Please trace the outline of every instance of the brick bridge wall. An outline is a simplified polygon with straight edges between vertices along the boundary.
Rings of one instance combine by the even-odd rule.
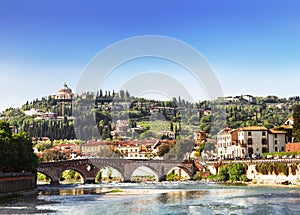
[[[159,180],[164,180],[168,172],[174,168],[178,167],[182,169],[191,177],[195,171],[194,162],[192,161],[179,161],[157,160],[137,160],[115,159],[82,159],[80,160],[71,160],[55,162],[40,163],[38,167],[38,171],[46,175],[51,179],[52,183],[58,183],[63,172],[71,169],[76,171],[80,173],[83,178],[85,183],[93,183],[98,172],[102,169],[106,167],[111,167],[119,171],[125,181],[130,181],[133,173],[137,168],[142,167],[147,167],[155,173]]]

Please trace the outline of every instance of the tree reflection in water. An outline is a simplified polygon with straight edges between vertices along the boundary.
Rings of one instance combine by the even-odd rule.
[[[196,191],[172,191],[167,193],[163,193],[161,194],[157,197],[157,201],[158,201],[164,204],[176,204],[181,203],[189,199],[197,199],[204,195],[207,195],[208,191],[204,191],[198,190]]]

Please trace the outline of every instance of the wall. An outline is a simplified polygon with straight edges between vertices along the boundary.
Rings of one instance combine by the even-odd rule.
[[[31,191],[35,189],[36,187],[36,176],[31,173],[0,173],[0,195],[4,194],[15,194],[20,193],[26,191]]]
[[[300,152],[300,142],[296,142],[294,143],[290,143],[286,144],[286,152]]]
[[[289,174],[289,176],[283,175],[284,174],[274,175],[276,174],[268,175],[264,175],[257,172],[255,168],[256,165],[252,164],[254,165],[248,165],[247,176],[247,178],[252,180],[252,182],[259,184],[279,184],[283,183],[287,181],[290,183],[295,185],[299,183],[300,177],[300,173],[298,169],[296,172],[296,175]],[[298,168],[299,170],[299,165],[298,164]]]

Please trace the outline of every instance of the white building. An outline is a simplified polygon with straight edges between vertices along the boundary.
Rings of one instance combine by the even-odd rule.
[[[230,128],[226,128],[222,130],[217,134],[217,142],[218,158],[222,158],[223,159],[228,158],[229,154],[231,154],[230,151],[231,151],[230,146],[231,148],[231,135],[229,131],[231,130]]]
[[[25,110],[24,113],[26,116],[41,115],[42,113],[39,109],[33,108],[29,110]]]
[[[243,141],[238,141],[238,135],[240,131],[240,129],[234,129],[226,128],[222,130],[222,131],[218,133],[217,138],[217,142],[218,158],[223,159],[225,159],[244,158],[246,154],[246,146]]]

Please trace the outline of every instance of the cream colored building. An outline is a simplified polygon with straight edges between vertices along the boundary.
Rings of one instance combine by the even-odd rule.
[[[266,127],[262,126],[250,126],[248,127],[241,128],[241,129],[238,133],[238,138],[239,144],[245,145],[247,150],[246,151],[246,155],[250,156],[250,157],[254,154],[262,156],[262,153],[268,152],[268,130]]]
[[[282,131],[271,129],[270,128],[268,136],[269,146],[269,152],[285,152],[286,150],[286,143],[288,142],[287,133],[286,131]]]
[[[128,159],[147,159],[146,152],[146,146],[142,145],[132,144],[119,144],[116,148],[115,146],[115,150],[118,150],[123,156],[123,158]]]

